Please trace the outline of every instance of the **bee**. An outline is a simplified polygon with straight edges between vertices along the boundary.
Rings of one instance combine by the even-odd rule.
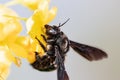
[[[30,65],[34,66],[32,67],[40,71],[52,71],[57,69],[57,80],[69,80],[69,78],[67,72],[66,72],[64,63],[66,54],[69,50],[70,47],[75,51],[86,59],[90,61],[97,60],[99,60],[103,58],[106,58],[107,56],[106,52],[105,52],[102,50],[98,48],[76,42],[69,39],[68,38],[64,33],[64,32],[61,31],[60,28],[62,26],[67,22],[68,22],[69,18],[68,20],[63,23],[64,24],[59,24],[59,26],[54,26],[56,25],[51,26],[46,24],[45,26],[44,26],[46,30],[45,34],[48,36],[47,38],[43,35],[42,34],[39,36],[42,36],[44,40],[47,44],[47,46],[44,46],[40,40],[36,37],[36,38],[39,43],[41,47],[42,45],[43,50],[47,54],[41,57],[39,56],[39,52],[35,52],[35,56],[36,60]]]

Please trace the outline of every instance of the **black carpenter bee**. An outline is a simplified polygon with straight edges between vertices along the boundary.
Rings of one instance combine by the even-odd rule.
[[[106,58],[107,56],[107,54],[103,51],[95,47],[92,47],[88,45],[78,43],[68,39],[68,38],[60,29],[60,27],[64,25],[69,19],[67,21],[62,24],[59,24],[59,26],[55,26],[45,25],[46,32],[47,38],[43,35],[41,33],[40,37],[41,35],[46,42],[47,44],[46,48],[42,43],[43,42],[39,42],[41,41],[36,37],[37,40],[42,47],[46,53],[47,54],[41,57],[39,56],[39,52],[35,52],[36,61],[30,65],[34,66],[32,67],[40,71],[52,71],[56,69],[57,69],[57,80],[69,80],[69,78],[67,72],[66,72],[64,64],[65,58],[66,53],[68,52],[70,47],[74,48],[72,49],[74,50],[79,54],[85,58],[90,61],[97,60],[101,60],[99,59]]]

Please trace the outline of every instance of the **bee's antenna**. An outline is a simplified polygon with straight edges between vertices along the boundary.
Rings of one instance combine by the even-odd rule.
[[[62,26],[70,20],[70,18],[68,18],[65,22],[61,24],[60,22],[59,25],[58,27],[61,27]]]

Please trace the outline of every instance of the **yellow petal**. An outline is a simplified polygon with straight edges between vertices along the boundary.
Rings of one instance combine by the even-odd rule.
[[[21,62],[19,58],[18,60],[17,56],[16,58],[14,54],[13,56],[13,52],[12,54],[11,52],[7,46],[0,46],[0,63],[3,63],[9,66],[10,66],[13,61],[17,66],[20,66],[21,63],[19,62]]]
[[[49,5],[49,1],[47,0],[41,0],[41,2],[39,4],[38,9],[39,9],[45,12],[48,11]]]
[[[35,51],[33,52],[29,52],[27,59],[30,63],[32,63],[36,60],[35,57]],[[41,56],[45,55],[44,51],[41,46],[37,43],[38,44],[34,43],[36,44],[35,48],[36,46],[36,52],[38,52],[40,56]]]
[[[3,63],[0,63],[0,80],[6,80],[8,75],[9,75],[9,70],[10,66]]]
[[[1,46],[0,47],[0,80],[6,80],[7,77],[9,73],[9,69],[11,65],[13,58],[14,57],[9,55],[10,53],[7,47],[3,46],[5,47]]]
[[[27,52],[27,56],[26,54],[27,57],[24,57],[31,63],[33,63],[35,60],[35,51],[40,52],[40,56],[45,55],[42,53],[44,53],[42,49],[37,40],[33,40],[32,38],[28,37],[21,36],[16,39],[16,44],[18,44],[24,48]],[[23,54],[22,54],[20,55],[25,55]],[[17,56],[18,56],[18,55],[17,54]]]
[[[22,4],[22,5],[27,7],[32,10],[33,10],[37,9],[42,2],[48,1],[49,3],[49,0],[13,0],[8,2],[4,5],[7,6],[11,6],[17,4]]]
[[[25,54],[21,54],[23,57],[24,55],[24,59],[25,57],[30,63],[34,62],[35,60],[35,51],[39,52],[43,51],[39,49],[42,49],[38,43],[38,41],[31,39],[33,38],[21,36],[17,38],[15,43],[19,45],[19,46],[23,46],[21,47],[25,49],[27,53],[26,52],[26,58],[25,56]],[[39,54],[42,55],[44,54]],[[17,56],[19,56],[18,54]],[[24,52],[23,51],[23,53],[24,53]],[[20,57],[21,57],[21,56],[20,55]]]
[[[46,23],[47,23],[51,22],[55,17],[57,12],[57,8],[55,7],[53,7],[48,13],[48,18],[47,16]]]
[[[27,51],[24,49],[25,48],[17,44],[13,43],[12,44],[8,44],[8,45],[10,49],[13,53],[14,54],[16,55],[14,56],[23,57],[21,58],[26,58],[27,56]]]
[[[38,9],[37,9],[33,15],[33,16],[29,18],[26,24],[27,28],[28,31],[30,36],[33,38],[37,37],[45,46],[46,44],[46,43],[41,35],[41,34],[45,34],[45,27],[44,29],[45,22],[45,18],[44,20],[45,15],[42,10]]]
[[[45,32],[43,32],[44,28],[43,27],[45,23],[43,22],[45,21],[44,18],[45,15],[44,14],[42,11],[37,9],[36,11],[35,9],[35,13],[30,17],[26,23],[27,29],[27,30],[32,38],[34,38],[39,35],[43,33]]]
[[[27,31],[32,38],[35,38],[37,35],[39,38],[39,34],[45,34],[45,30],[44,32],[45,28],[44,30],[44,25],[49,23],[49,22],[53,20],[56,15],[57,9],[58,8],[54,7],[50,10],[49,9],[49,0],[40,0],[41,2],[40,1],[38,9],[35,10],[32,16],[28,19],[26,23],[27,29]]]
[[[0,41],[4,41],[3,40],[12,36],[13,38],[12,40],[14,40],[14,34],[15,36],[19,34],[18,33],[21,31],[21,27],[22,28],[20,23],[18,19],[14,17],[7,17],[10,16],[17,16],[17,14],[12,10],[4,6],[1,6],[0,4]],[[10,40],[12,39],[7,39]]]
[[[13,60],[14,64],[15,64],[19,67],[20,67],[22,63],[20,58],[18,57],[14,57],[14,62]]]
[[[23,36],[19,36],[19,38],[18,36],[15,43],[23,47],[27,52],[27,53],[31,52],[36,51],[36,44],[38,43],[33,42],[32,38]]]
[[[33,10],[37,9],[39,4],[40,0],[21,0],[21,3],[25,6],[31,9],[32,10]]]
[[[27,58],[28,62],[33,63],[35,60],[35,54],[36,53],[33,52],[29,53],[29,54]]]
[[[34,10],[37,9],[38,5],[41,0],[16,0],[18,1],[23,5],[29,8],[30,9]]]
[[[11,65],[12,61],[10,60],[11,56],[9,56],[9,51],[7,47],[4,46],[0,46],[0,63],[3,63],[7,65]],[[9,57],[8,56],[9,56]]]

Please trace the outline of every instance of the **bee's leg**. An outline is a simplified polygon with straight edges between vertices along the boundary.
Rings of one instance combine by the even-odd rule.
[[[46,43],[53,43],[55,40],[53,38],[49,37],[46,39],[46,38],[42,33],[41,35]]]
[[[41,59],[38,52],[35,52],[35,59],[40,62],[41,60]]]
[[[42,43],[36,36],[35,38],[39,43],[41,47],[42,47],[45,52],[47,52],[46,48]]]
[[[40,35],[43,37],[43,38],[46,43],[47,41],[47,40],[43,34]]]

